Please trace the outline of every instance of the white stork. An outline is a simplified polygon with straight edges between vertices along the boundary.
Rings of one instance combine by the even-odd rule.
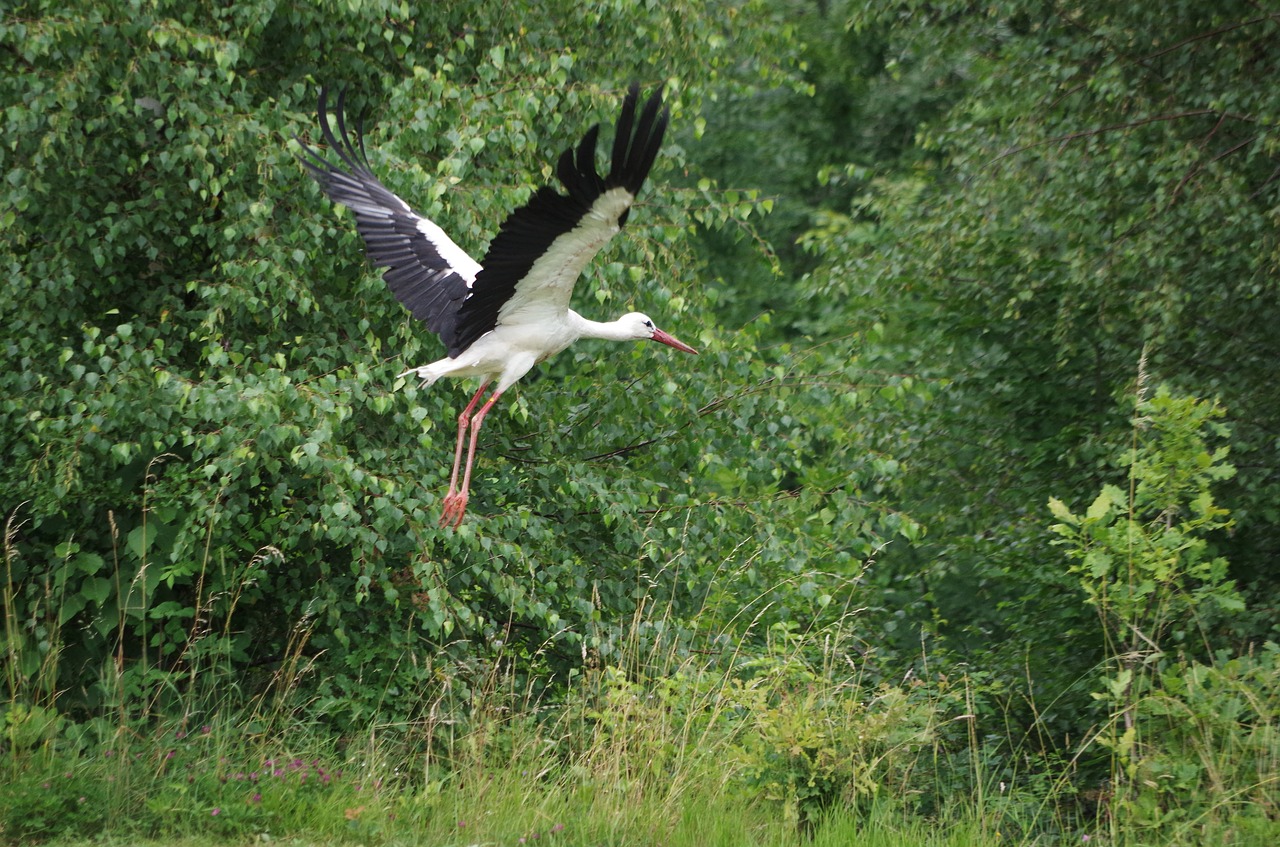
[[[439,525],[459,527],[465,512],[478,434],[484,418],[504,392],[532,368],[583,337],[622,341],[651,339],[690,354],[698,351],[656,327],[648,316],[634,311],[606,324],[590,320],[569,308],[573,287],[583,268],[622,227],[660,148],[669,117],[658,91],[647,101],[636,120],[639,85],[633,84],[624,100],[615,133],[610,170],[603,179],[596,170],[595,155],[599,126],[591,126],[576,149],[563,152],[555,172],[568,194],[544,186],[502,223],[482,263],[475,261],[436,224],[417,213],[381,183],[370,169],[359,124],[352,143],[344,123],[342,94],[338,95],[336,138],[326,115],[326,92],[321,91],[318,109],[321,132],[341,164],[335,164],[299,140],[305,155],[300,158],[331,199],[353,211],[370,260],[386,270],[383,276],[395,297],[445,343],[448,357],[401,373],[418,375],[425,387],[444,377],[480,377],[481,384],[459,417],[453,469]],[[472,430],[460,486],[458,479],[468,426]],[[493,394],[475,411],[485,389],[496,381]]]

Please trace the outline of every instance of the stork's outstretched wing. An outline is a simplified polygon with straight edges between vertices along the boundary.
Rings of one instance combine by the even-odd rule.
[[[326,90],[321,90],[318,109],[321,132],[341,164],[336,164],[299,140],[305,155],[298,157],[332,200],[353,210],[369,259],[377,266],[387,268],[383,276],[394,295],[414,315],[440,336],[453,356],[465,349],[473,338],[463,342],[459,339],[459,311],[482,267],[455,244],[441,228],[417,212],[382,184],[370,169],[364,147],[361,125],[357,124],[354,143],[346,128],[342,92],[338,95],[336,120],[339,138],[331,130],[326,109]]]
[[[471,291],[458,312],[457,343],[463,349],[504,320],[535,321],[542,315],[557,317],[567,311],[574,284],[586,264],[619,231],[658,154],[669,119],[669,111],[663,108],[661,90],[650,97],[636,121],[639,86],[633,83],[624,101],[613,141],[611,169],[603,179],[597,172],[594,159],[600,126],[590,128],[576,149],[566,150],[559,159],[556,175],[568,193],[562,195],[550,186],[539,189],[528,203],[508,216],[491,243]]]

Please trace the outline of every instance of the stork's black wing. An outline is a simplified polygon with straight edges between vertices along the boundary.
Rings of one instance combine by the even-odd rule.
[[[456,244],[435,223],[417,213],[379,181],[368,164],[359,123],[353,143],[345,125],[342,92],[338,97],[336,118],[339,138],[332,134],[326,110],[326,91],[321,89],[318,112],[322,135],[341,163],[337,165],[299,140],[305,155],[298,157],[332,200],[353,210],[369,258],[377,267],[385,267],[384,279],[395,296],[410,312],[440,336],[454,356],[471,342],[458,344],[459,309],[465,301],[481,266]]]
[[[663,108],[661,90],[652,95],[636,120],[639,86],[633,83],[624,99],[614,138],[610,171],[602,179],[594,163],[599,126],[592,126],[577,147],[561,154],[556,172],[567,193],[562,195],[549,186],[539,189],[526,204],[508,217],[491,243],[471,291],[458,312],[456,344],[461,350],[505,320],[537,321],[541,314],[562,319],[578,275],[595,254],[619,231],[658,154],[669,119],[669,111]]]

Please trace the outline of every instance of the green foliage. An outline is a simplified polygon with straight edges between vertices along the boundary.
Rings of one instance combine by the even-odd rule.
[[[1208,828],[1228,828],[1266,838],[1276,837],[1275,811],[1280,805],[1280,790],[1275,775],[1280,753],[1277,725],[1280,688],[1276,644],[1268,642],[1255,654],[1232,658],[1220,657],[1216,664],[1170,660],[1145,668],[1125,668],[1106,680],[1106,691],[1095,695],[1116,710],[1096,740],[1113,754],[1115,792],[1108,807],[1112,829],[1167,843],[1193,842]]]
[[[778,0],[770,4],[771,19],[757,23],[792,33],[804,50],[798,56],[795,85],[724,91],[705,111],[713,142],[689,149],[690,158],[719,183],[735,187],[759,187],[772,197],[771,214],[754,224],[754,238],[746,238],[742,229],[709,230],[701,241],[713,268],[730,268],[717,283],[717,314],[730,327],[755,320],[762,311],[773,315],[772,335],[786,339],[828,329],[840,336],[865,324],[857,309],[840,302],[797,304],[798,288],[791,282],[820,264],[806,235],[816,219],[841,212],[879,176],[888,171],[907,170],[936,156],[914,143],[915,126],[938,115],[958,94],[946,83],[950,68],[927,51],[907,62],[892,54],[892,27],[850,25],[850,16],[861,3]],[[762,258],[755,243],[763,236],[770,252]],[[834,351],[849,357],[858,344]],[[821,273],[842,276],[836,268],[824,268]],[[862,282],[848,277],[848,285]]]
[[[857,678],[833,678],[833,667],[812,668],[796,650],[799,634],[780,627],[778,643],[766,654],[748,664],[756,675],[732,688],[729,696],[745,722],[740,751],[745,780],[765,797],[782,804],[784,820],[812,825],[822,812],[837,803],[843,808],[867,809],[877,797],[904,799],[910,772],[919,751],[931,741],[937,716],[932,703],[913,698],[908,690],[887,684],[872,688]]]
[[[6,839],[97,832],[137,813],[140,830],[174,835],[213,828],[240,840],[291,829],[375,843],[409,820],[417,838],[509,843],[577,815],[579,843],[768,840],[779,808],[811,821],[836,844],[876,834],[874,806],[905,792],[941,816],[950,797],[976,797],[977,842],[1077,832],[1070,792],[1095,783],[1095,738],[1117,757],[1114,836],[1213,841],[1245,803],[1274,812],[1274,659],[1277,528],[1276,263],[1276,22],[1248,2],[1139,4],[756,2],[320,3],[23,2],[1,12],[0,260],[7,294],[0,298],[0,488],[4,515],[4,752],[10,755]],[[704,352],[677,362],[652,349],[577,348],[544,365],[486,426],[469,521],[456,534],[435,528],[462,388],[417,389],[392,375],[441,354],[367,265],[347,214],[333,209],[295,161],[293,135],[313,139],[316,89],[343,86],[365,119],[374,169],[475,254],[590,122],[609,123],[630,80],[667,85],[674,130],[626,232],[586,274],[576,306],[596,318],[642,306]],[[339,730],[329,768],[388,750],[407,781],[374,803],[308,782],[250,804],[218,756],[252,767],[281,751],[255,745]],[[248,740],[172,750],[210,773],[184,784],[143,740],[170,716],[236,726]],[[1170,391],[1146,401],[1137,430],[1118,404],[1144,351],[1147,371]],[[861,660],[853,674],[823,639],[836,629]],[[1057,536],[1039,507],[1051,496],[1093,508],[1059,508]],[[1272,844],[1263,815],[1229,834]],[[1110,656],[1103,698],[1086,696]],[[1050,541],[1075,552],[1064,568]]]
[[[263,733],[260,720],[233,716],[204,725],[160,722],[115,726],[103,720],[61,726],[43,758],[26,758],[8,773],[0,799],[0,838],[22,842],[95,836],[175,842],[193,835],[214,843],[292,839],[370,843],[520,843],[519,838],[569,844],[634,843],[661,831],[671,844],[879,843],[899,844],[907,832],[922,843],[939,843],[945,832],[959,844],[1026,843],[1107,835],[1098,823],[1069,814],[1074,788],[1060,775],[1001,771],[975,772],[976,783],[951,783],[945,764],[954,753],[985,760],[993,721],[976,683],[920,678],[898,686],[869,683],[852,669],[850,620],[809,632],[775,626],[764,658],[702,650],[653,652],[638,638],[629,639],[621,667],[590,670],[562,692],[560,703],[536,700],[497,670],[461,712],[442,708],[415,725],[371,724],[365,737],[342,740],[288,715]],[[1220,755],[1204,772],[1207,779],[1253,779],[1238,802],[1218,793],[1221,814],[1169,833],[1173,844],[1235,828],[1241,843],[1267,845],[1265,818],[1248,815],[1250,837],[1229,810],[1273,801],[1266,769],[1274,767],[1275,650],[1265,655],[1184,675],[1198,718],[1178,732],[1199,746],[1220,733],[1240,746],[1215,745]],[[449,728],[445,743],[423,747],[413,737],[430,733],[432,720]],[[932,819],[914,813],[922,792],[934,792]]]
[[[0,837],[8,843],[32,843],[56,837],[86,837],[101,832],[108,821],[107,805],[104,801],[103,781],[73,771],[62,773],[29,773],[6,782],[4,796],[0,801]]]
[[[607,662],[648,596],[680,618],[708,605],[741,622],[810,618],[848,605],[849,576],[889,538],[919,532],[910,518],[879,503],[897,471],[891,458],[865,450],[851,410],[869,402],[860,367],[764,343],[765,325],[720,333],[695,240],[698,230],[741,229],[770,208],[771,199],[683,174],[702,128],[698,109],[723,86],[791,85],[795,42],[786,29],[736,26],[768,11],[764,4],[544,4],[510,7],[479,3],[417,9],[395,2],[289,6],[265,1],[228,9],[138,0],[129,4],[85,2],[69,13],[35,1],[4,13],[0,49],[22,71],[0,82],[6,116],[0,206],[5,221],[4,376],[0,414],[7,535],[5,609],[9,697],[88,715],[115,708],[162,714],[202,686],[247,706],[296,691],[321,718],[340,728],[417,716],[444,679],[460,704],[493,663],[511,663],[531,686],[561,685],[588,655]],[[654,350],[581,347],[548,364],[486,427],[469,523],[456,533],[435,528],[461,389],[396,384],[394,373],[440,355],[436,342],[409,321],[364,259],[349,218],[326,202],[294,159],[293,134],[313,137],[317,86],[349,86],[352,106],[366,108],[371,159],[386,181],[477,255],[504,215],[551,175],[548,164],[594,120],[611,121],[619,94],[631,78],[667,86],[676,131],[623,238],[586,273],[579,305],[590,314],[644,307],[704,351],[696,360],[673,362]]]
[[[385,824],[391,776],[382,772],[378,763],[366,761],[362,767],[333,763],[332,755],[303,757],[292,751],[264,752],[250,735],[236,735],[236,727],[207,725],[189,730],[168,726],[156,727],[148,734],[126,735],[77,747],[66,734],[59,738],[60,754],[46,764],[28,767],[12,775],[0,804],[0,838],[9,843],[95,837],[107,831],[145,837],[197,834],[270,840],[271,833],[331,827],[347,830],[356,837],[378,832],[367,819],[377,817]]]
[[[1134,445],[1121,460],[1129,469],[1129,493],[1114,485],[1106,485],[1081,516],[1053,497],[1048,505],[1058,523],[1053,526],[1072,561],[1069,571],[1078,578],[1089,603],[1099,609],[1120,653],[1131,655],[1164,649],[1165,631],[1176,622],[1184,626],[1199,614],[1201,624],[1215,612],[1235,613],[1244,606],[1227,574],[1227,560],[1210,552],[1213,535],[1232,526],[1227,510],[1215,505],[1211,485],[1233,477],[1236,469],[1225,461],[1228,447],[1209,448],[1206,440],[1210,433],[1222,438],[1227,431],[1214,421],[1224,413],[1217,404],[1172,395],[1166,386],[1159,387],[1153,397],[1139,401],[1134,422]],[[1185,640],[1190,633],[1181,628],[1177,640]]]
[[[798,292],[819,338],[838,350],[855,350],[865,370],[909,375],[930,389],[925,403],[876,406],[873,424],[903,469],[895,495],[929,531],[919,544],[889,546],[872,574],[912,640],[922,628],[962,656],[1014,680],[1029,668],[1041,701],[1075,700],[1054,712],[1056,735],[1078,735],[1090,718],[1080,683],[1106,650],[1085,608],[1060,601],[1076,584],[1045,552],[1052,539],[1038,508],[1050,496],[1088,498],[1114,473],[1111,445],[1128,436],[1128,422],[1114,400],[1127,394],[1144,349],[1151,378],[1192,396],[1217,397],[1232,414],[1229,448],[1240,473],[1218,492],[1236,520],[1234,530],[1215,542],[1254,612],[1224,622],[1233,646],[1275,636],[1275,615],[1266,613],[1276,590],[1278,456],[1274,437],[1280,412],[1269,378],[1276,358],[1277,152],[1277,91],[1256,70],[1277,60],[1276,22],[1249,3],[1201,4],[1084,3],[1065,6],[1004,0],[992,3],[829,4],[854,33],[879,33],[883,63],[866,86],[928,79],[938,110],[922,111],[912,133],[918,150],[881,172],[833,155],[827,172],[851,188],[847,203],[817,210],[805,241],[817,263]]]
[[[715,780],[703,780],[674,791],[659,778],[607,790],[575,771],[550,771],[536,750],[524,749],[505,766],[467,772],[464,778],[424,781],[413,774],[389,774],[380,755],[386,750],[370,743],[349,759],[332,750],[303,757],[286,750],[277,753],[238,744],[216,732],[188,744],[186,738],[139,738],[127,747],[130,755],[94,753],[58,764],[67,770],[31,774],[7,784],[0,796],[0,843],[68,843],[95,840],[191,845],[288,841],[373,844],[501,844],[597,845],[604,843],[644,843],[656,834],[673,847],[715,845],[883,844],[887,847],[946,844],[961,847],[980,844],[968,819],[957,819],[943,841],[920,822],[885,814],[854,818],[837,810],[816,821],[814,831],[804,835],[772,813],[772,809],[738,793],[723,793]],[[595,761],[610,759],[602,744]]]
[[[1177,644],[1186,648],[1193,634],[1211,632],[1223,617],[1242,612],[1245,606],[1229,577],[1226,559],[1214,555],[1214,541],[1232,525],[1227,510],[1215,505],[1213,488],[1234,477],[1235,468],[1226,462],[1227,447],[1210,445],[1210,439],[1226,439],[1228,431],[1219,421],[1224,411],[1215,403],[1177,396],[1162,384],[1151,397],[1139,397],[1133,416],[1133,443],[1119,464],[1128,468],[1128,491],[1108,484],[1081,515],[1053,497],[1048,507],[1059,522],[1054,526],[1088,602],[1097,609],[1111,641],[1114,664],[1097,699],[1107,705],[1110,719],[1100,730],[1096,741],[1114,754],[1115,816],[1127,827],[1166,834],[1201,826],[1205,820],[1230,820],[1245,810],[1258,811],[1263,822],[1280,798],[1280,786],[1275,785],[1274,766],[1280,752],[1275,727],[1280,694],[1275,645],[1269,642],[1258,654],[1231,658],[1222,650],[1214,666],[1168,656]]]
[[[1280,771],[1280,648],[1270,641],[1255,653],[1219,661],[1215,665],[1183,664],[1164,670],[1151,694],[1139,706],[1145,754],[1138,761],[1133,780],[1144,789],[1126,803],[1125,810],[1137,825],[1193,832],[1208,819],[1280,833],[1276,813],[1280,806],[1280,787],[1276,776]]]
[[[57,735],[63,720],[61,715],[49,708],[15,703],[3,710],[3,725],[5,746],[16,755],[24,753],[40,746],[50,744]]]

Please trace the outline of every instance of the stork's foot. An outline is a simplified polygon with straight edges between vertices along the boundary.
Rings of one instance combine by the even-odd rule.
[[[440,527],[451,526],[455,528],[461,525],[464,516],[468,498],[467,491],[449,492],[445,497],[442,513],[439,523]]]

